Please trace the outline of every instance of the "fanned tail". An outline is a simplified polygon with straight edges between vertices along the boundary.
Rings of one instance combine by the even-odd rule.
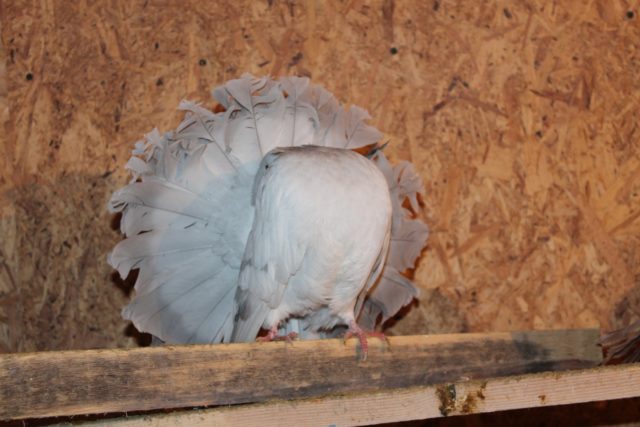
[[[382,151],[377,151],[372,157],[387,179],[390,191],[393,208],[392,213],[391,242],[385,266],[377,285],[368,293],[358,319],[362,327],[373,330],[377,325],[382,324],[419,295],[419,291],[411,281],[401,273],[414,268],[415,262],[425,245],[429,235],[429,230],[426,224],[416,218],[412,218],[413,214],[410,209],[403,206],[406,199],[411,207],[416,213],[419,209],[417,196],[423,189],[423,184],[421,178],[415,171],[412,164],[408,162],[401,162],[392,168]]]
[[[367,124],[368,114],[356,106],[344,110],[330,93],[305,78],[288,77],[277,80],[244,75],[214,90],[212,95],[225,108],[223,112],[215,113],[193,102],[182,101],[178,109],[185,111],[185,117],[176,130],[162,135],[155,129],[136,145],[127,167],[132,175],[131,183],[113,194],[109,204],[111,212],[122,212],[121,229],[127,238],[115,247],[108,260],[125,278],[132,269],[139,269],[133,301],[123,310],[123,316],[132,321],[138,329],[168,343],[215,343],[231,341],[236,312],[235,296],[241,261],[254,214],[251,198],[253,180],[262,157],[273,148],[308,144],[355,149],[374,144],[382,138],[380,132]],[[405,197],[417,205],[416,193],[421,190],[422,183],[408,164],[391,169],[380,152],[376,161],[387,177],[394,202],[393,227],[388,260],[380,280],[364,303],[364,311],[390,316],[417,294],[414,286],[398,272],[411,267],[426,239],[426,226],[408,217],[401,203]]]
[[[128,237],[117,245],[109,257],[109,262],[125,278],[133,268],[140,270],[135,286],[136,297],[123,311],[123,317],[132,321],[139,330],[150,333],[164,341],[174,343],[219,342],[229,340],[233,326],[233,305],[237,275],[251,216],[249,206],[251,177],[233,164],[233,157],[224,155],[208,128],[216,120],[209,112],[192,104],[181,104],[190,111],[176,132],[160,136],[156,130],[147,136],[146,144],[137,144],[134,157],[128,162],[134,181],[112,195],[109,207],[112,212],[122,211],[121,230]],[[212,169],[206,159],[217,158],[219,169]],[[210,151],[221,153],[212,156]]]

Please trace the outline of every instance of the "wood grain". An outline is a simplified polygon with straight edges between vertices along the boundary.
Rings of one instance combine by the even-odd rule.
[[[558,370],[587,368],[598,364],[602,356],[595,344],[598,330],[564,330],[505,333],[391,337],[388,344],[371,340],[367,362],[360,361],[355,341],[328,340],[287,343],[257,343],[208,346],[171,346],[151,348],[30,353],[0,355],[0,419],[10,419],[149,410],[156,409],[263,402],[268,400],[316,397],[336,394],[411,387],[458,381]]]
[[[532,374],[515,377],[489,379],[485,381],[472,381],[399,390],[387,390],[373,393],[305,400],[297,402],[273,402],[266,404],[244,405],[233,407],[187,411],[96,421],[80,425],[106,424],[121,427],[210,426],[259,426],[264,427],[290,425],[319,426],[341,426],[368,425],[508,410],[628,398],[640,396],[640,364],[553,373]],[[442,389],[455,390],[455,398],[442,400]]]

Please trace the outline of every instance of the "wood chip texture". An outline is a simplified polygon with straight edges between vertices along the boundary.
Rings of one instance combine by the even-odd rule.
[[[553,2],[534,0],[524,2],[455,0],[403,1],[384,0],[316,1],[149,1],[31,2],[20,0],[0,3],[0,237],[0,352],[137,346],[137,334],[119,317],[132,283],[118,280],[106,263],[106,253],[121,238],[105,208],[110,193],[128,180],[123,168],[134,142],[155,126],[167,131],[178,125],[178,101],[189,98],[211,107],[210,89],[243,73],[308,76],[334,93],[342,102],[360,105],[372,114],[372,123],[385,133],[392,159],[413,161],[425,181],[423,216],[433,231],[414,276],[422,291],[421,300],[390,328],[390,334],[517,330],[580,327],[618,328],[640,316],[640,126],[640,37],[638,1],[608,0]]]

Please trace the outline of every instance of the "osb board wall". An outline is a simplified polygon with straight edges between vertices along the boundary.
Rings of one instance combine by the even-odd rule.
[[[4,125],[0,147],[0,352],[137,345],[119,315],[129,284],[117,281],[104,259],[119,237],[105,208],[110,193],[128,179],[123,169],[133,142],[154,127],[170,130],[180,118],[174,109],[183,97],[210,103],[208,92],[215,86],[242,73],[305,75],[326,86],[341,100],[368,108],[375,125],[387,135],[391,157],[415,162],[426,183],[423,215],[434,231],[414,277],[423,290],[420,303],[392,328],[393,333],[415,333],[581,327],[622,325],[640,314],[640,209],[640,132],[637,123],[640,112],[640,32],[637,2],[618,0],[568,1],[433,0],[429,1],[231,1],[219,2],[177,1],[3,2],[1,12],[3,66],[0,70],[0,116]]]

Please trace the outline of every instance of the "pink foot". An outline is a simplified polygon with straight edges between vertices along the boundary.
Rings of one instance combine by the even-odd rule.
[[[359,341],[362,353],[362,361],[366,360],[368,352],[368,346],[367,337],[372,337],[380,339],[389,342],[383,332],[368,331],[364,331],[354,320],[349,324],[349,328],[344,337],[345,342],[349,339],[353,337],[357,337]]]
[[[291,344],[295,338],[296,339],[298,334],[295,332],[291,332],[286,335],[278,335],[278,327],[276,326],[269,330],[266,336],[259,337],[255,340],[259,342],[281,341],[285,341]]]

